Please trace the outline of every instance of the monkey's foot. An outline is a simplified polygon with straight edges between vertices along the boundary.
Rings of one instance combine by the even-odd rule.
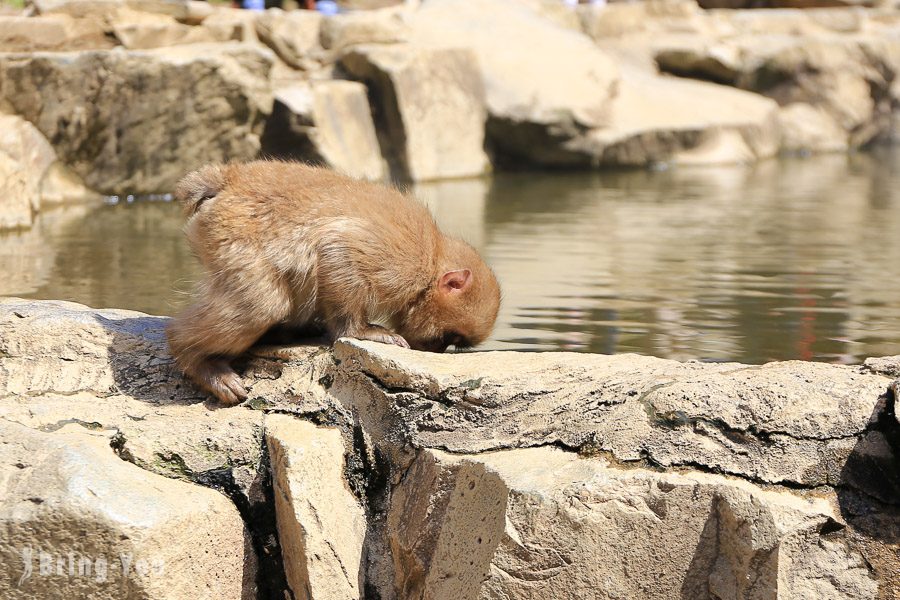
[[[383,327],[376,325],[369,325],[360,331],[348,336],[363,340],[368,340],[388,344],[396,345],[405,348],[410,348],[409,344],[402,336],[391,331]]]
[[[192,379],[203,388],[215,396],[221,404],[231,406],[247,400],[248,393],[242,383],[240,378],[225,359],[207,359],[189,373]]]

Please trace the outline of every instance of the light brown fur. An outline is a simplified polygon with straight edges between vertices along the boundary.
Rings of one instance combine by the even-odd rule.
[[[183,372],[227,405],[246,399],[247,393],[228,361],[244,352],[270,328],[280,325],[297,328],[322,328],[333,340],[346,335],[425,350],[442,351],[449,345],[465,346],[478,344],[490,335],[499,309],[500,293],[496,278],[472,247],[440,232],[426,206],[392,188],[349,178],[329,170],[288,162],[264,161],[207,167],[186,176],[175,190],[188,218],[186,232],[191,247],[208,272],[195,303],[172,321],[167,330],[171,350]]]

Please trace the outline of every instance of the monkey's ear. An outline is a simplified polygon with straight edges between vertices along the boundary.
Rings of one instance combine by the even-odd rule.
[[[466,269],[450,271],[443,274],[439,280],[438,285],[439,291],[446,294],[458,293],[463,291],[471,284],[472,278],[472,274],[470,270]]]

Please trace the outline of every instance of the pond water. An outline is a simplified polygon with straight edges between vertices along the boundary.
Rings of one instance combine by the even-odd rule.
[[[873,153],[771,161],[756,166],[573,174],[501,174],[492,179],[454,181],[417,186],[415,192],[429,203],[445,230],[462,235],[481,250],[500,278],[505,297],[495,333],[487,348],[615,353],[633,352],[678,359],[725,360],[759,363],[774,359],[856,362],[873,355],[900,354],[900,150],[879,150]],[[182,237],[180,208],[169,201],[121,201],[98,206],[79,206],[43,212],[30,232],[0,234],[0,295],[72,300],[96,307],[115,307],[168,315],[185,305],[200,272]]]

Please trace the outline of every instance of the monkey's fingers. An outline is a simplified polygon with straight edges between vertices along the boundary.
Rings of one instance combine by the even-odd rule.
[[[204,388],[215,396],[221,404],[228,406],[238,404],[248,398],[248,392],[244,387],[239,376],[234,372],[226,361],[221,359],[212,359],[200,366],[193,374],[195,380]]]
[[[232,405],[239,404],[248,398],[248,392],[243,385],[239,376],[236,373],[232,372],[219,378],[216,383],[216,388],[213,393],[223,405]]]
[[[357,336],[360,339],[374,341],[382,343],[396,345],[407,349],[411,347],[406,340],[400,335],[392,332],[384,328],[375,326],[370,326],[361,334]]]

